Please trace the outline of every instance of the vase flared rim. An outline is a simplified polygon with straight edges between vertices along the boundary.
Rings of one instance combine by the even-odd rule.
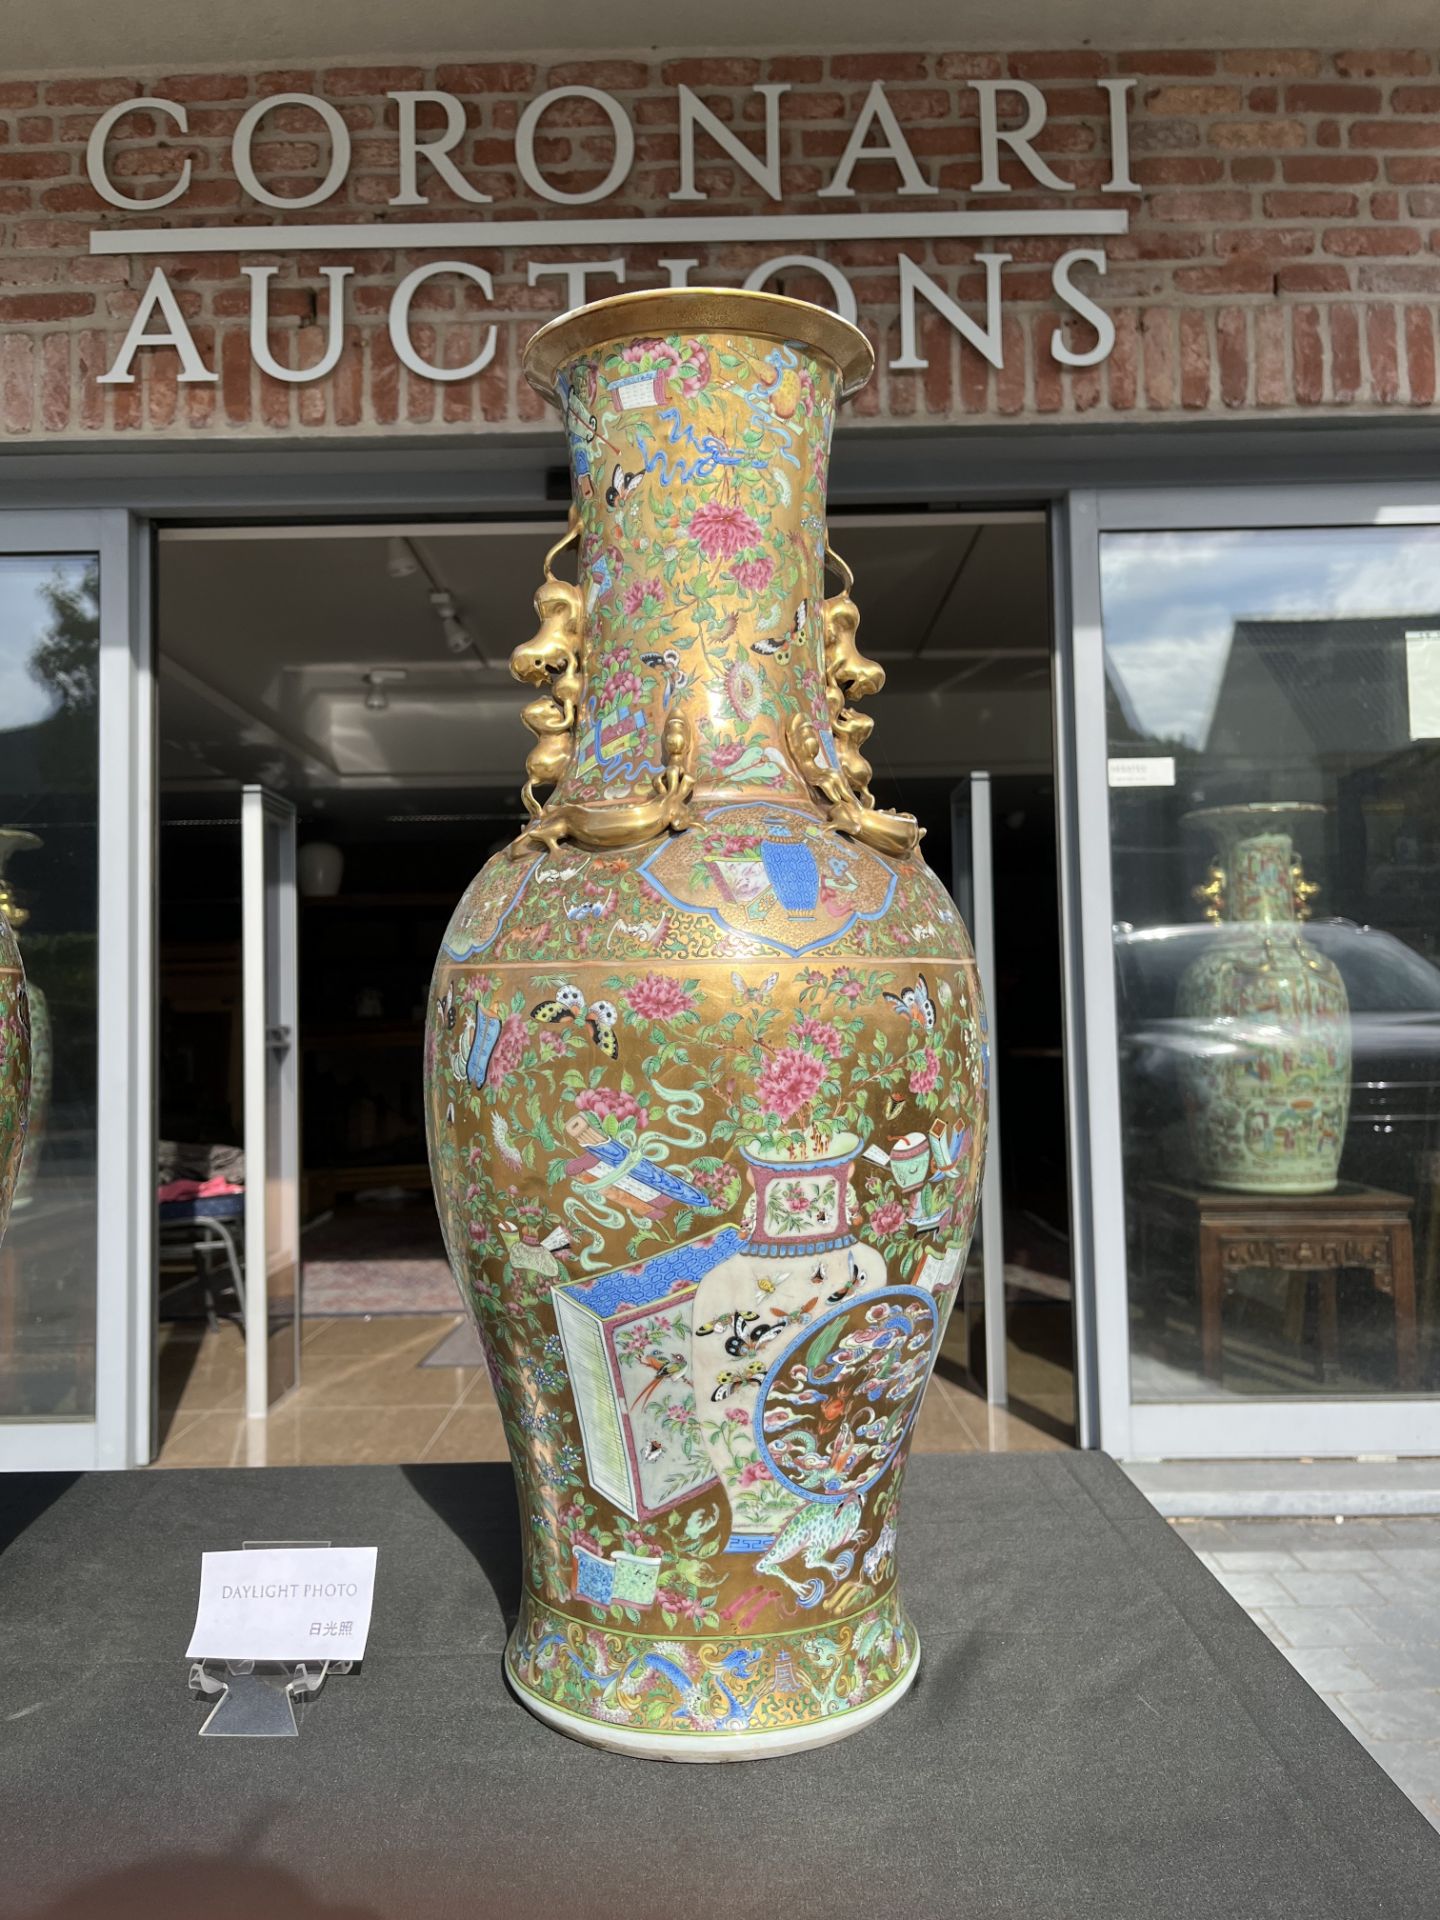
[[[610,296],[571,310],[541,327],[526,343],[523,361],[526,378],[545,398],[556,400],[556,382],[562,369],[582,353],[619,341],[675,333],[733,333],[799,344],[831,361],[839,373],[842,398],[863,386],[873,373],[876,355],[862,330],[829,309],[784,295],[733,288],[695,287],[645,290]]]
[[[1328,810],[1323,803],[1296,801],[1264,801],[1213,806],[1189,811],[1182,816],[1182,824],[1209,826],[1252,823],[1262,826],[1298,816],[1323,814]]]

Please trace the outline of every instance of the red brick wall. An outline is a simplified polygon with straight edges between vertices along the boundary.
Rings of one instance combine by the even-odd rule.
[[[451,279],[432,283],[414,305],[416,348],[438,363],[464,365],[497,319],[500,350],[483,375],[445,387],[399,365],[385,329],[393,284],[429,254],[283,255],[272,289],[273,351],[286,365],[314,364],[325,343],[321,264],[352,264],[345,354],[333,375],[291,388],[254,370],[248,350],[249,289],[237,255],[137,259],[90,256],[92,226],[285,221],[244,198],[230,164],[229,137],[246,106],[267,93],[317,93],[338,105],[354,138],[349,182],[334,200],[289,218],[316,221],[778,210],[702,134],[697,152],[703,208],[667,202],[678,181],[675,85],[689,83],[724,122],[758,131],[764,117],[755,82],[790,81],[782,106],[785,211],[1080,205],[1129,208],[1131,232],[1097,243],[1070,239],[833,243],[824,252],[849,276],[883,360],[896,357],[899,249],[983,319],[977,248],[1005,251],[1005,368],[994,369],[922,302],[924,373],[883,369],[852,411],[869,422],[1166,418],[1425,407],[1435,402],[1440,229],[1440,67],[1430,51],[918,53],[441,62],[432,66],[0,80],[0,435],[13,444],[140,434],[153,438],[389,432],[449,434],[529,426],[544,412],[518,376],[518,350],[530,328],[560,305],[560,282],[525,285],[524,256],[482,250],[465,256],[494,274],[493,304]],[[616,196],[583,210],[537,204],[514,171],[514,125],[536,92],[579,82],[612,93],[636,127],[636,167]],[[1011,76],[1043,87],[1050,117],[1035,149],[1080,192],[1048,195],[1010,163],[1011,194],[978,200],[979,138],[973,79]],[[395,88],[437,88],[462,97],[469,130],[452,157],[494,205],[470,207],[422,165],[427,210],[387,208],[395,186]],[[180,386],[174,351],[141,349],[132,387],[100,386],[154,264],[165,268],[217,385]],[[880,79],[937,198],[901,199],[890,162],[861,164],[855,201],[818,200],[874,78]],[[1065,314],[1051,291],[1049,263],[1069,246],[1105,244],[1109,274],[1076,278],[1116,321],[1117,343],[1107,363],[1077,370],[1056,363],[1048,343]],[[163,191],[189,155],[193,182],[184,200],[157,216],[121,214],[98,198],[85,176],[85,141],[104,107],[145,93],[185,103],[189,137],[148,112],[121,121],[109,146],[111,177],[128,192]],[[570,99],[546,117],[536,155],[550,178],[574,191],[604,176],[611,134],[597,106]],[[274,192],[310,192],[325,167],[317,120],[305,109],[276,109],[256,139],[256,170]],[[706,256],[691,279],[739,282],[759,261],[801,247],[766,245],[596,247],[594,258],[624,252],[630,287],[664,282],[656,260],[679,251]],[[1109,168],[1104,75],[1134,77],[1129,135],[1138,195],[1100,195]],[[776,287],[829,299],[828,289],[795,273]]]

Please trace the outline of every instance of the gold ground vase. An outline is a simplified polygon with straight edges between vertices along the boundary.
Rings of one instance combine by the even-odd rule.
[[[19,923],[25,916],[14,905],[0,875],[0,1243],[3,1241],[20,1175],[30,1097],[31,1065],[30,1015],[23,966],[12,923]]]
[[[914,1678],[919,1644],[896,1585],[901,1493],[908,1443],[958,1289],[975,1216],[985,1133],[987,1050],[971,947],[950,899],[920,858],[914,820],[875,808],[862,750],[872,722],[855,707],[884,677],[858,650],[848,570],[829,554],[841,591],[826,598],[825,481],[834,407],[873,370],[860,332],[827,311],[764,293],[683,290],[622,296],[568,313],[530,341],[526,375],[560,407],[569,443],[575,509],[537,596],[540,630],[513,655],[512,671],[531,687],[526,830],[471,883],[437,960],[426,1044],[431,1167],[452,1266],[481,1332],[514,1463],[524,1535],[524,1601],[504,1659],[510,1684],[533,1713],[577,1739],[642,1756],[692,1760],[758,1758],[843,1738],[894,1706]],[[552,570],[567,544],[578,549],[575,585]]]

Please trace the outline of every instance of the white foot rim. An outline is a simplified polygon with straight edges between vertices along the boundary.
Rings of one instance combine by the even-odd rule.
[[[862,1730],[893,1708],[913,1684],[919,1664],[919,1644],[907,1669],[891,1687],[861,1707],[841,1711],[811,1725],[751,1734],[655,1734],[632,1731],[578,1716],[536,1696],[518,1681],[505,1662],[506,1680],[522,1704],[541,1721],[577,1741],[631,1757],[661,1761],[710,1763],[779,1757],[829,1745]]]

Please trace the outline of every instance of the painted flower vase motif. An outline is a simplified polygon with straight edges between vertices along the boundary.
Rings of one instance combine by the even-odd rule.
[[[20,1175],[30,1095],[31,1069],[30,1010],[20,953],[11,922],[12,910],[0,873],[0,1241],[3,1241]]]
[[[25,984],[29,1023],[30,1079],[27,1126],[19,1171],[14,1186],[12,1206],[16,1210],[28,1206],[34,1199],[49,1110],[53,1078],[53,1044],[48,1004],[42,990],[31,980]],[[29,910],[18,905],[11,893],[6,871],[9,858],[14,853],[38,849],[43,843],[39,835],[19,828],[0,828],[0,918],[15,932],[29,920]]]
[[[453,1269],[482,1335],[514,1462],[525,1538],[524,1599],[504,1660],[511,1687],[537,1716],[579,1739],[642,1756],[711,1761],[782,1753],[844,1737],[894,1706],[915,1675],[919,1643],[896,1586],[902,1479],[915,1421],[957,1291],[976,1211],[985,1130],[986,1045],[972,952],[952,903],[919,856],[916,822],[875,807],[861,749],[872,724],[853,704],[883,682],[859,651],[847,569],[828,555],[843,589],[826,598],[825,477],[834,407],[872,368],[864,337],[834,314],[777,296],[681,289],[612,299],[563,316],[529,343],[526,373],[561,409],[569,439],[575,508],[535,601],[542,625],[511,662],[528,687],[527,829],[480,873],[457,908],[436,966],[427,1039],[427,1108],[433,1177]],[[552,571],[556,553],[575,544],[577,584]]]
[[[1308,1194],[1328,1192],[1336,1186],[1349,1106],[1351,1079],[1351,1035],[1347,993],[1335,965],[1304,936],[1300,921],[1317,889],[1306,880],[1293,850],[1290,821],[1322,808],[1294,803],[1259,803],[1207,809],[1186,817],[1211,829],[1217,848],[1208,883],[1196,889],[1217,929],[1214,939],[1181,978],[1176,1013],[1192,1024],[1197,1043],[1186,1049],[1182,1074],[1194,1172],[1205,1185],[1247,1193]]]

